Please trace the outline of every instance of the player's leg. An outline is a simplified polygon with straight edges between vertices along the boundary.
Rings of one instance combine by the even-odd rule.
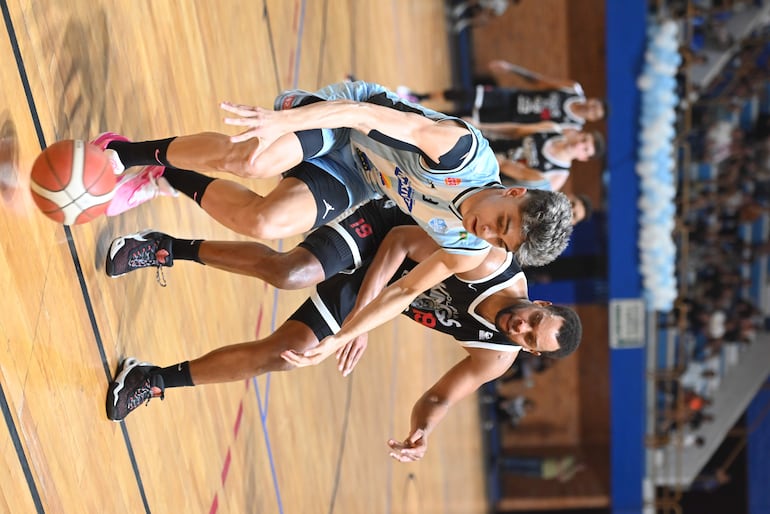
[[[121,236],[114,239],[107,254],[105,269],[109,276],[118,277],[138,269],[149,267],[172,267],[176,261],[193,261],[226,271],[258,278],[280,289],[299,289],[312,286],[344,270],[352,270],[373,257],[381,242],[393,226],[415,222],[387,200],[375,200],[362,205],[347,217],[319,228],[310,234],[296,247],[285,252],[279,252],[262,243],[242,241],[212,241],[183,239],[149,229],[138,233]]]
[[[106,401],[107,417],[115,421],[120,421],[136,408],[151,399],[158,397],[163,398],[167,389],[171,388],[237,381],[272,371],[286,371],[293,367],[280,357],[281,351],[292,350],[301,352],[318,344],[318,339],[311,328],[299,321],[289,320],[272,334],[261,340],[227,346],[218,349],[192,361],[184,361],[164,368],[132,358],[125,359],[114,381],[109,386]]]
[[[325,265],[307,248],[296,247],[286,252],[279,252],[262,243],[242,241],[211,241],[177,238],[167,234],[149,229],[141,232],[118,237],[113,240],[107,253],[105,269],[108,276],[118,277],[138,269],[152,267],[157,268],[157,280],[165,286],[165,278],[160,268],[171,267],[178,261],[192,261],[225,271],[258,278],[280,289],[292,290],[310,287],[324,280]]]
[[[264,196],[259,195],[237,182],[226,180],[213,180],[206,189],[205,194],[199,197],[199,204],[212,218],[235,232],[258,239],[275,240],[300,234],[315,227],[317,209],[316,200],[307,185],[300,181],[290,177],[281,180],[271,192]]]
[[[317,345],[320,340],[338,331],[341,323],[351,311],[355,303],[357,293],[366,270],[362,268],[352,275],[338,275],[320,284],[312,298],[308,299],[276,332],[261,340],[226,346],[213,351],[193,361],[183,361],[164,368],[130,358],[123,362],[115,378],[108,388],[106,399],[106,413],[109,418],[116,421],[122,420],[137,407],[153,398],[164,398],[165,389],[241,380],[267,372],[289,370],[294,368],[280,357],[281,352],[291,350],[302,352]]]

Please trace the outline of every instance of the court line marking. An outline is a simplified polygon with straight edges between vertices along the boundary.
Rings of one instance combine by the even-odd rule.
[[[45,511],[33,476],[17,429],[14,421],[1,382],[0,385],[0,409],[2,410],[18,459],[26,480],[35,507],[38,514],[44,514]]]
[[[28,103],[32,120],[41,150],[47,147],[41,123],[39,118],[26,71],[7,4],[6,0],[0,0],[0,4],[19,73]],[[112,380],[112,378],[89,293],[71,231],[70,226],[63,226],[69,249],[73,262],[97,346],[108,383]],[[151,512],[129,435],[125,423],[121,422],[122,432],[143,505],[147,514]],[[28,485],[36,489],[35,484],[28,481]]]

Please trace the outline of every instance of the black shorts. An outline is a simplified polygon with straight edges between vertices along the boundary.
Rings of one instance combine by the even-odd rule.
[[[311,296],[288,318],[302,323],[311,329],[319,341],[328,336],[338,332],[342,323],[355,306],[357,296],[368,267],[368,263],[351,274],[338,274],[317,285]]]
[[[310,190],[316,203],[316,218],[313,228],[320,227],[331,221],[348,209],[350,201],[347,190],[344,184],[324,170],[309,162],[304,161],[283,174],[284,178],[288,177],[295,178],[305,183]]]
[[[498,123],[509,122],[515,119],[516,111],[515,100],[516,102],[516,96],[511,90],[494,88],[485,88],[482,104],[474,110],[474,116],[479,122],[490,123]]]
[[[373,258],[384,238],[393,227],[403,225],[415,225],[415,221],[387,199],[378,199],[363,204],[351,214],[342,219],[320,227],[310,234],[299,245],[312,253],[322,265],[326,279],[346,270],[352,271]]]

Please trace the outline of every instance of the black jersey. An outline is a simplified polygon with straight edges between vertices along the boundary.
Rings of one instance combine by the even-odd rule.
[[[541,171],[545,173],[550,172],[569,172],[572,163],[568,161],[561,161],[547,155],[544,151],[544,147],[549,140],[555,137],[562,137],[559,133],[537,133],[529,135],[519,139],[506,139],[490,140],[490,147],[499,155],[503,155],[508,159],[512,161],[517,162],[529,168]]]
[[[510,252],[505,261],[495,272],[481,280],[465,281],[454,275],[416,297],[407,310],[403,314],[426,327],[448,334],[465,346],[509,351],[512,347],[519,348],[497,330],[493,323],[489,322],[476,312],[478,305],[492,294],[510,286],[522,271]],[[406,259],[392,280],[400,278],[415,267],[417,263]]]
[[[465,281],[452,276],[419,295],[403,314],[431,329],[450,335],[463,346],[502,351],[513,351],[519,348],[497,331],[496,327],[476,312],[477,305],[496,292],[509,287],[522,271],[510,252],[497,270],[481,280]],[[309,326],[319,340],[337,332],[342,322],[353,309],[362,282],[369,266],[368,262],[352,274],[338,274],[319,284],[311,296],[290,318]],[[400,267],[392,279],[391,283],[414,269],[417,263],[407,259]]]
[[[544,90],[531,90],[512,88],[500,88],[479,86],[477,90],[473,113],[474,121],[486,123],[501,123],[505,122],[528,123],[535,123],[543,121],[552,121],[558,124],[570,125],[580,129],[585,123],[585,119],[574,114],[571,109],[571,104],[578,102],[585,102],[586,98],[581,86],[576,84],[576,87]]]

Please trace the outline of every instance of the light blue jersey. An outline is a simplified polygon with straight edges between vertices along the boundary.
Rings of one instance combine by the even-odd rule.
[[[471,149],[453,169],[432,169],[422,155],[404,145],[399,147],[376,140],[358,131],[349,129],[324,129],[324,149],[309,161],[331,174],[347,186],[352,206],[375,196],[387,196],[406,212],[447,252],[470,254],[487,249],[490,244],[466,231],[462,225],[461,206],[466,199],[483,188],[501,187],[497,160],[487,141],[476,128],[457,119],[406,101],[379,85],[359,81],[331,85],[315,93],[297,90],[285,92],[276,99],[275,109],[291,108],[313,96],[329,100],[342,99],[364,101],[423,115],[438,122],[451,120],[465,123],[472,138]]]

